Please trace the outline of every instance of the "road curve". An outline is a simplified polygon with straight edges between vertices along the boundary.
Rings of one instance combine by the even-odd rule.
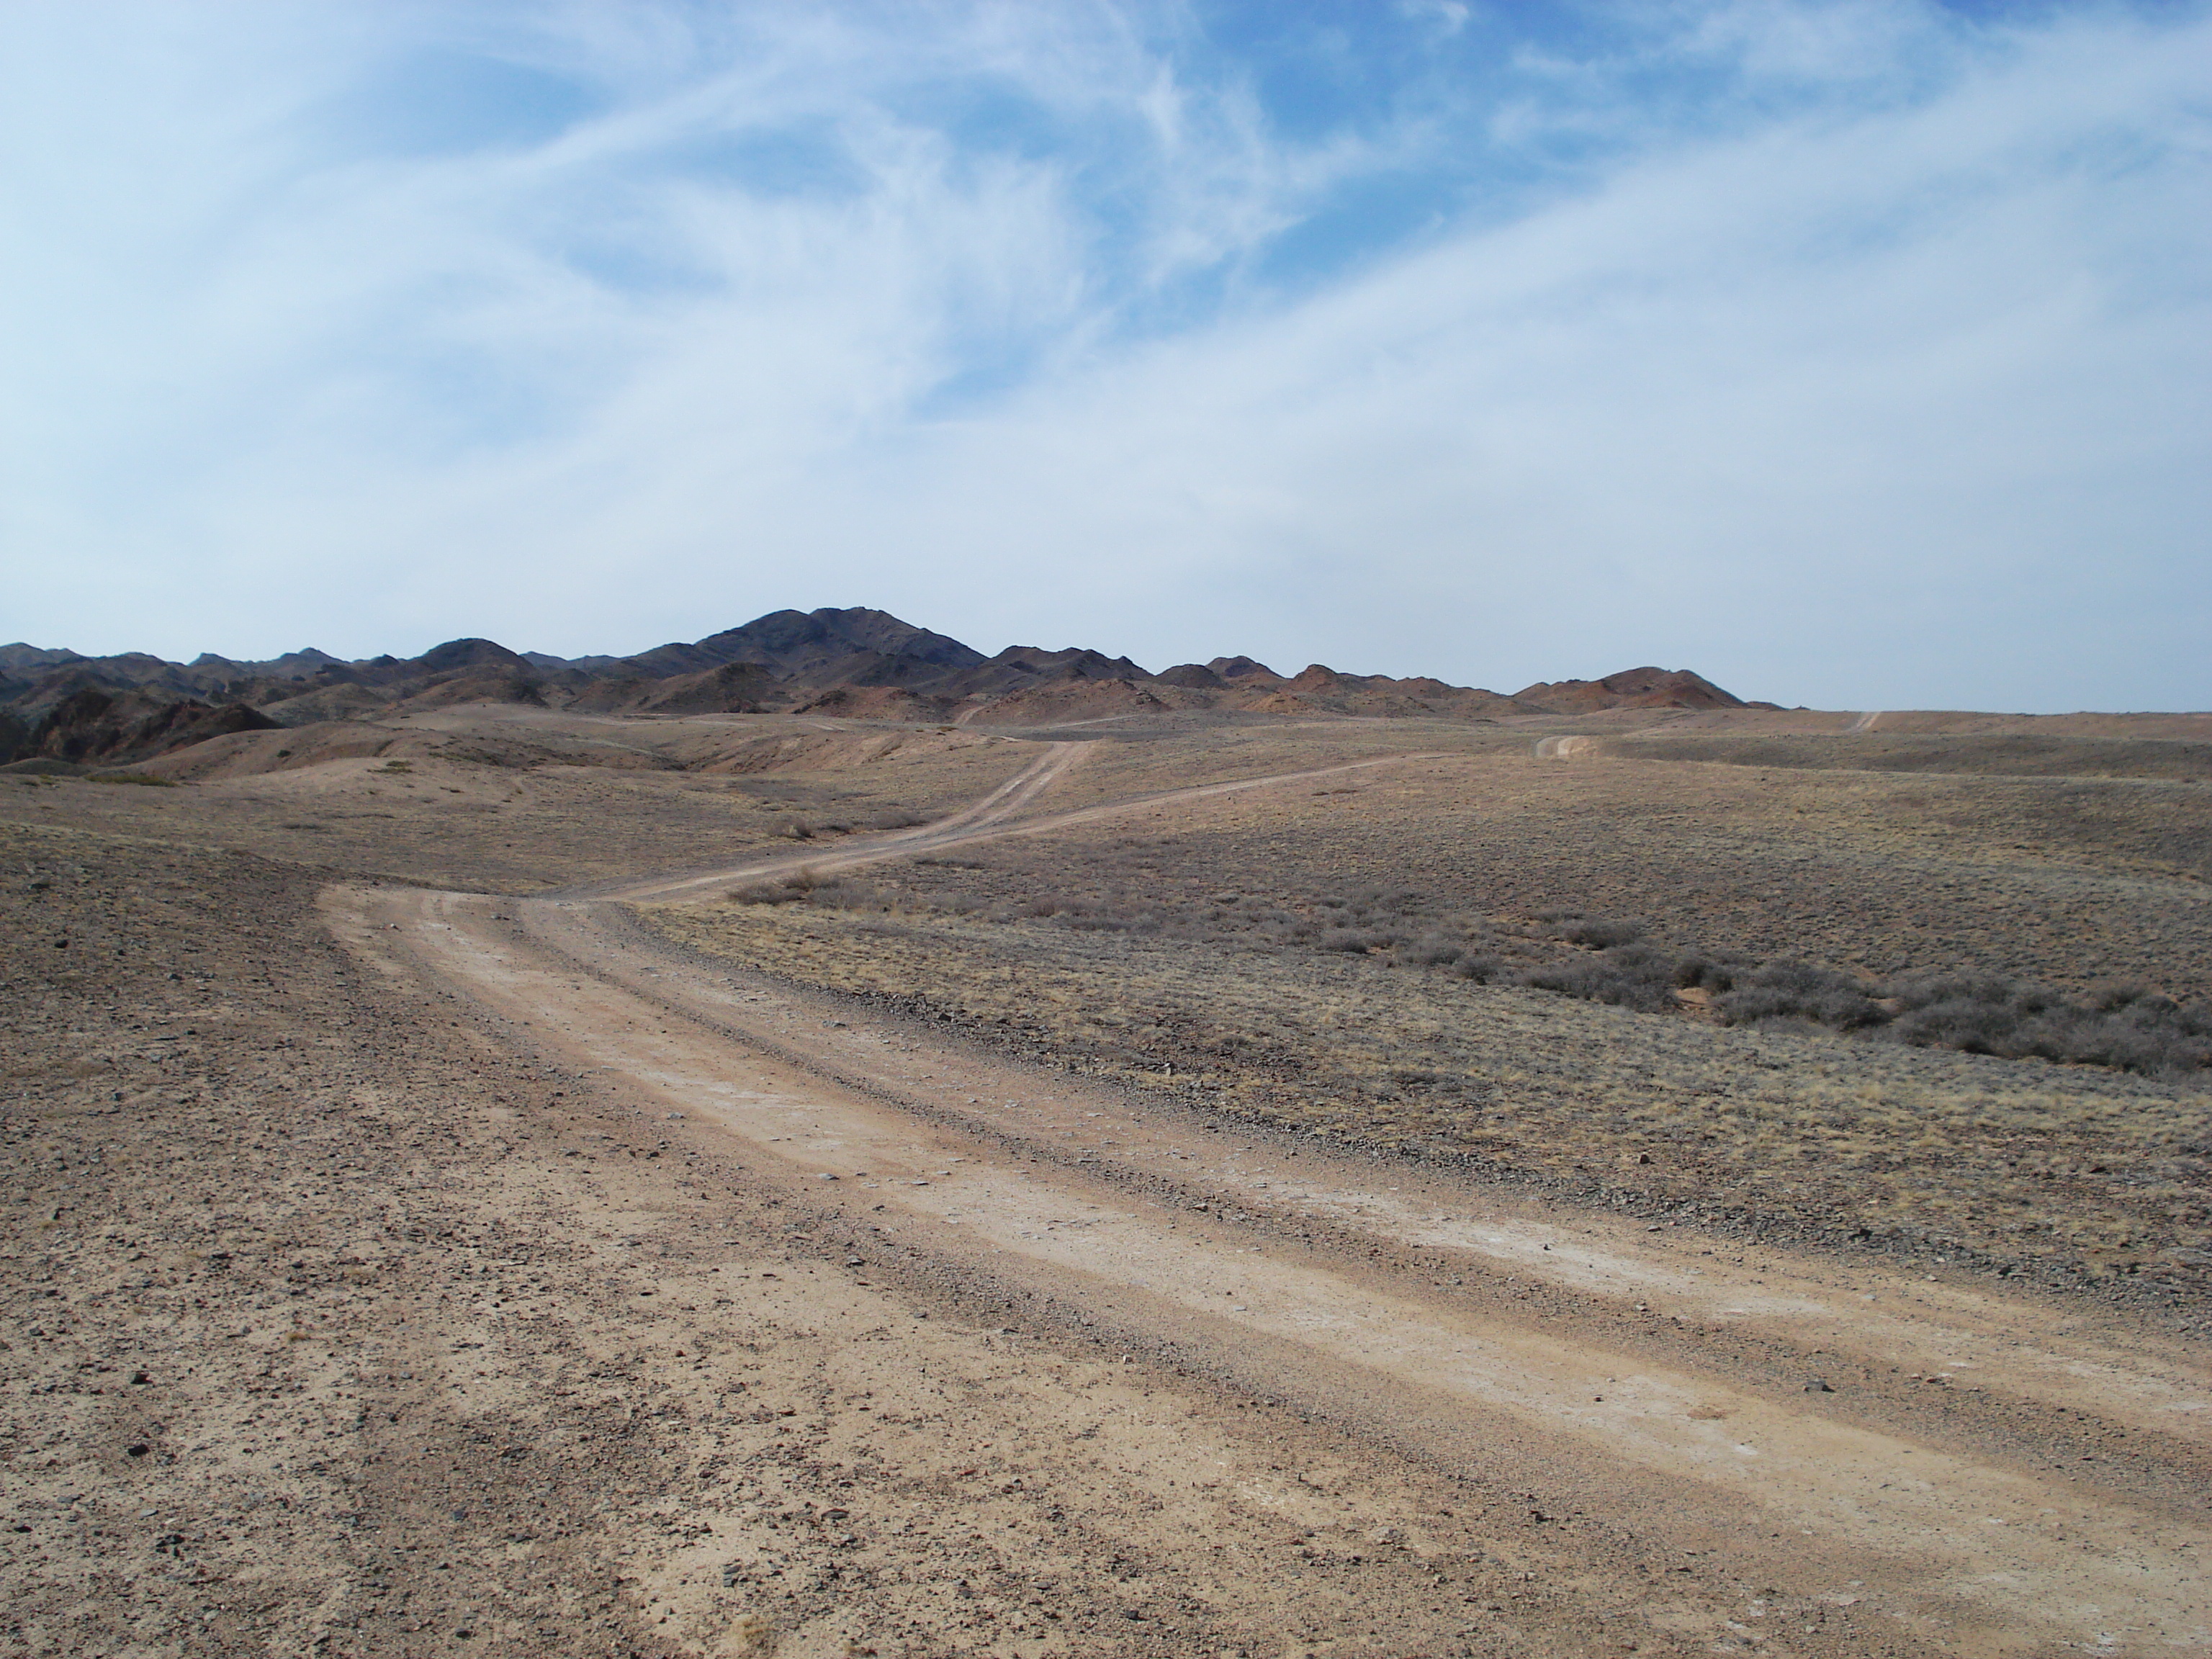
[[[807,1203],[845,1216],[860,1249],[927,1250],[987,1283],[1077,1314],[1078,1328],[1177,1369],[1293,1401],[1363,1440],[1377,1457],[1421,1457],[1480,1486],[1598,1517],[1622,1532],[1705,1538],[1805,1605],[1857,1608],[1929,1652],[2201,1652],[2212,1640],[2212,1609],[2197,1566],[2212,1544],[2212,1386],[2198,1349],[2124,1321],[2005,1287],[1729,1243],[1616,1218],[1547,1211],[1462,1176],[1256,1133],[878,1020],[657,943],[606,897],[677,901],[802,864],[824,869],[1284,781],[1261,778],[1017,822],[1078,755],[1067,744],[954,819],[838,849],[565,897],[525,900],[406,890],[331,889],[325,903],[335,931],[368,961],[463,995],[504,1039],[616,1086],[657,1117],[677,1110]],[[1808,1627],[1776,1651],[1859,1652]]]
[[[839,843],[711,869],[623,878],[548,892],[540,897],[667,903],[717,897],[732,882],[762,880],[805,869],[825,872],[999,838],[1036,834],[1209,798],[1306,782],[1433,757],[1424,753],[1389,756],[1308,769],[1206,784],[1058,812],[1018,817],[1082,758],[1088,742],[1053,742],[1036,763],[967,809],[915,828],[878,835],[856,836]]]

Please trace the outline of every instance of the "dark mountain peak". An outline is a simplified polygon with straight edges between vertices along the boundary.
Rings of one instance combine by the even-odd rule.
[[[1561,713],[1584,713],[1617,708],[1679,708],[1697,710],[1745,707],[1741,700],[1688,669],[1668,671],[1649,665],[1620,672],[1598,679],[1538,683],[1514,695],[1516,700]]]
[[[1217,690],[1224,688],[1227,683],[1220,675],[1206,665],[1193,663],[1176,665],[1155,678],[1162,683],[1193,690]]]
[[[909,624],[887,612],[863,608],[824,608],[810,612],[781,610],[690,643],[672,642],[617,661],[578,659],[574,666],[598,674],[662,676],[694,674],[731,662],[754,664],[781,679],[799,684],[921,684],[982,662],[982,654],[956,640]]]
[[[489,640],[471,637],[450,641],[431,648],[414,660],[428,672],[442,672],[465,668],[482,668],[513,671],[526,670],[531,666],[522,656]]]
[[[70,663],[88,660],[82,654],[70,649],[38,647],[19,641],[0,647],[0,671],[18,674],[52,668]]]
[[[1240,679],[1253,678],[1268,681],[1279,681],[1284,678],[1263,664],[1243,654],[1232,657],[1217,657],[1204,666],[1224,682],[1234,682]]]
[[[956,640],[906,623],[887,612],[868,608],[822,608],[808,613],[788,610],[769,613],[744,624],[700,640],[694,648],[723,661],[744,660],[799,673],[823,661],[865,652],[911,659],[947,670],[971,666],[985,660],[981,653]]]
[[[1097,651],[1083,647],[1069,647],[1055,650],[1024,646],[1008,647],[989,660],[989,665],[1029,671],[1040,678],[1066,679],[1146,679],[1152,677],[1126,657],[1110,659]]]

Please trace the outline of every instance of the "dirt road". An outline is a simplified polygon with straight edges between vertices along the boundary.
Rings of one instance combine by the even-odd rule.
[[[939,1291],[986,1327],[1091,1346],[1184,1395],[1228,1391],[1328,1426],[1377,1486],[1419,1475],[1455,1486],[1492,1547],[1520,1552],[1620,1620],[1611,1648],[1793,1653],[2202,1653],[2212,1645],[2212,1598],[2198,1564],[2212,1544],[2212,1382],[2197,1347],[2119,1316],[1993,1283],[1731,1243],[1681,1227],[1540,1208],[1468,1175],[1370,1158],[1017,1065],[911,1024],[874,1018],[659,944],[611,901],[678,902],[805,864],[823,870],[1130,811],[1036,811],[1082,745],[1054,744],[1023,775],[957,817],[861,844],[532,901],[407,890],[331,889],[325,909],[339,937],[383,974],[460,994],[507,1045],[597,1079],[666,1132],[741,1163],[813,1219],[828,1266],[852,1279],[930,1263]],[[1161,1480],[1206,1486],[1165,1425],[1147,1450]],[[1261,778],[1187,793],[1279,787]]]
[[[1037,761],[973,805],[957,813],[909,830],[861,837],[836,847],[812,848],[780,857],[680,874],[645,876],[568,890],[549,896],[672,903],[717,896],[733,882],[758,880],[804,869],[828,872],[1007,836],[1032,835],[1137,813],[1165,811],[1194,800],[1303,783],[1430,757],[1417,754],[1366,759],[1328,767],[1206,784],[1066,811],[1018,817],[1081,759],[1086,742],[1049,744]]]

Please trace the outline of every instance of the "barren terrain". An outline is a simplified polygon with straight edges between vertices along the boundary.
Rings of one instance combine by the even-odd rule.
[[[1249,722],[1019,734],[740,715],[625,720],[459,707],[324,738],[241,732],[149,764],[173,786],[0,781],[10,1188],[0,1580],[11,1642],[27,1653],[1245,1654],[2173,1654],[2207,1649],[2212,1393],[2203,1342],[2212,1103],[2203,1079],[2053,1065],[1601,1004],[1428,967],[1374,939],[1459,928],[1529,957],[1582,951],[1547,914],[1629,919],[1673,946],[1804,955],[1867,973],[1964,965],[2074,988],[2122,978],[2203,994],[2206,783],[2160,765],[2057,776],[1613,756],[1537,761],[1528,731],[1433,721]]]

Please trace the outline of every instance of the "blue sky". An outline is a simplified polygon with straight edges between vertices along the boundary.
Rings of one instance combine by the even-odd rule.
[[[750,4],[85,4],[0,14],[0,635],[84,650],[408,652],[465,633],[557,653],[638,649],[789,605],[874,604],[979,645],[1090,643],[1156,667],[1222,653],[1515,687],[1639,664],[1695,667],[1743,694],[1826,707],[2212,708],[2212,9],[2198,4],[1792,3]]]

